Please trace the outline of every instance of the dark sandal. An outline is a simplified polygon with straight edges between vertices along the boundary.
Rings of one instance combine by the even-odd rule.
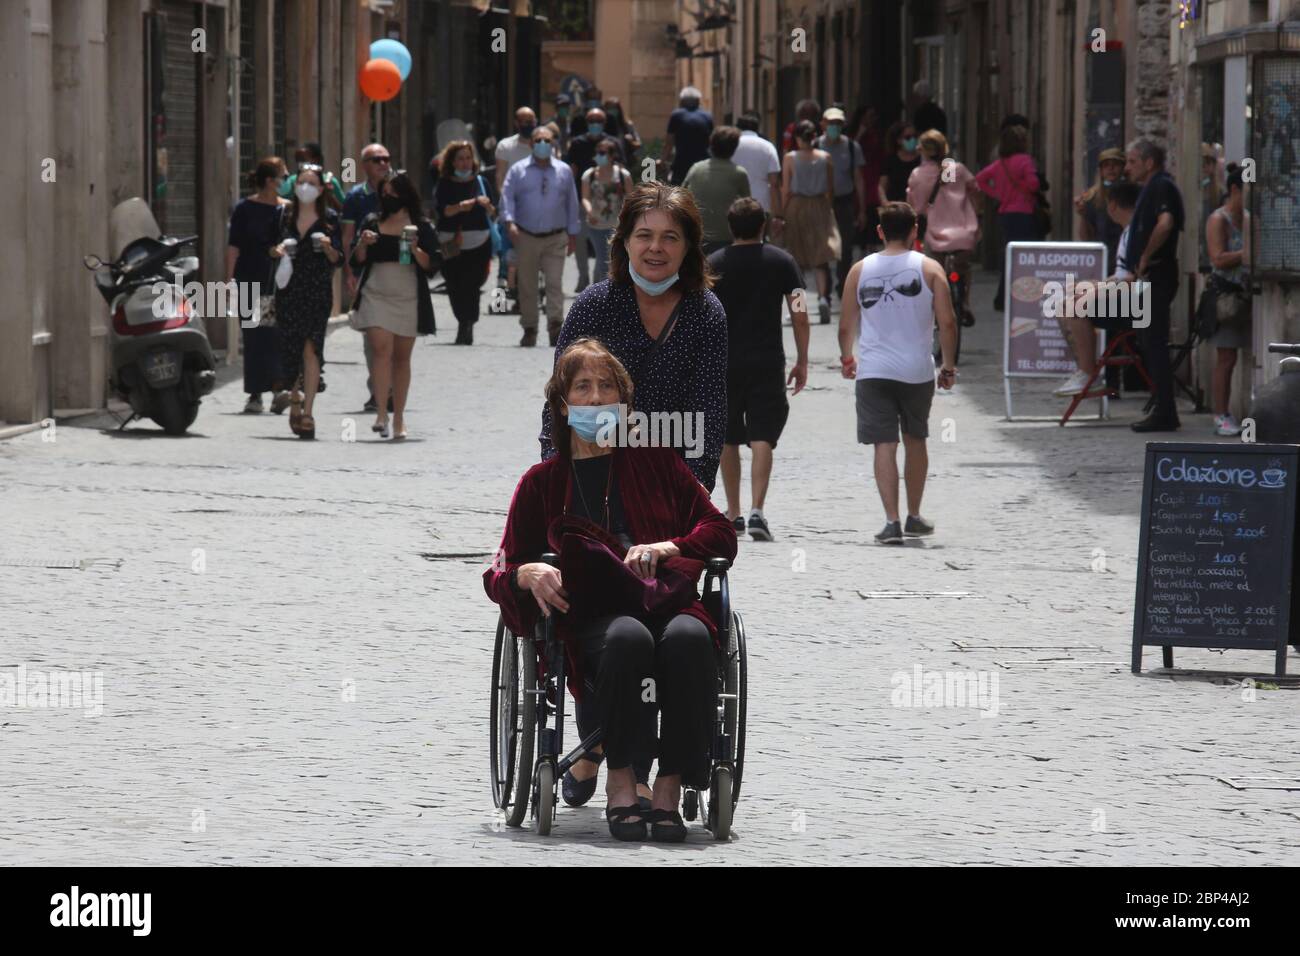
[[[598,773],[586,780],[580,781],[573,777],[571,771],[566,771],[562,781],[561,793],[565,803],[571,807],[579,807],[585,805],[594,794],[597,787]],[[599,766],[603,761],[605,755],[588,753],[581,756],[578,760],[591,762]]]
[[[303,413],[300,419],[297,433],[300,438],[310,440],[315,438],[315,424],[313,416]]]
[[[608,807],[605,812],[610,832],[615,839],[622,841],[640,841],[646,838],[646,824],[644,819],[639,819],[634,822],[627,822],[627,816],[640,816],[643,812],[638,805],[617,807]]]
[[[688,830],[678,810],[670,810],[655,809],[644,815],[643,819],[650,824],[650,834],[653,841],[674,843],[683,842],[686,838]]]

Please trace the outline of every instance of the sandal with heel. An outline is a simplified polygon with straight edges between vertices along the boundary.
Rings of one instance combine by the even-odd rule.
[[[562,796],[566,804],[571,807],[579,807],[585,805],[594,794],[597,787],[598,772],[592,775],[589,779],[580,781],[575,778],[570,770],[565,773],[562,782]],[[585,753],[579,760],[594,763],[598,768],[604,759],[604,753]]]
[[[297,431],[298,436],[302,439],[311,440],[315,439],[315,428],[314,417],[309,414],[303,413],[300,419]]]
[[[628,842],[644,840],[647,834],[645,819],[641,819],[631,822],[626,819],[630,816],[640,816],[644,813],[638,805],[617,807],[608,807],[605,812],[610,832],[615,839]]]
[[[657,842],[667,842],[676,843],[685,841],[688,830],[682,817],[677,810],[654,809],[643,815],[643,820],[650,825],[650,837]]]

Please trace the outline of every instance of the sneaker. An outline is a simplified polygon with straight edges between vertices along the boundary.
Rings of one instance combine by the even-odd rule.
[[[769,529],[767,522],[760,512],[754,510],[749,517],[748,522],[748,531],[751,538],[756,541],[772,541],[773,537]]]
[[[537,330],[535,329],[525,329],[522,337],[519,343],[521,347],[534,347],[537,343]]]
[[[363,407],[363,412],[373,412],[377,411],[377,403],[372,394],[367,399]]]
[[[1215,430],[1215,434],[1219,436],[1236,436],[1241,434],[1242,428],[1240,424],[1229,414],[1216,416],[1214,420]]]
[[[279,415],[290,405],[292,398],[291,392],[286,391],[281,391],[274,394],[270,409],[272,413]]]
[[[821,297],[819,305],[819,315],[821,324],[830,324],[831,304],[828,297]]]
[[[243,410],[245,414],[261,414],[264,410],[264,406],[260,395],[250,395],[246,404]]]
[[[549,343],[551,347],[555,347],[559,339],[562,326],[562,324],[555,324],[553,325],[548,325],[548,331]]]
[[[926,521],[919,516],[915,516],[909,515],[906,519],[903,530],[904,537],[920,537],[932,535],[934,531],[934,525]]]
[[[732,519],[732,524],[738,535],[743,535],[746,530],[746,519],[742,516],[739,515]]]
[[[1073,396],[1083,392],[1091,376],[1081,370],[1075,370],[1052,394],[1061,397]]]
[[[894,544],[902,544],[903,540],[903,534],[900,523],[897,521],[887,522],[881,532],[875,535],[875,539],[878,543],[883,545]]]

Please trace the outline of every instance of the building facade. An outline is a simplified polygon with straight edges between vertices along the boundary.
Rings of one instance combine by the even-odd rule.
[[[0,197],[0,211],[11,232],[12,252],[0,259],[0,423],[23,423],[105,405],[108,397],[107,331],[110,318],[81,259],[89,253],[110,257],[108,220],[114,206],[132,196],[147,198],[164,233],[199,235],[200,281],[224,280],[227,217],[235,202],[248,192],[247,175],[261,156],[280,155],[292,166],[294,151],[305,142],[320,142],[328,165],[347,183],[361,174],[356,159],[366,142],[382,140],[402,166],[422,172],[438,147],[436,128],[445,119],[461,118],[486,135],[506,121],[515,103],[539,96],[539,26],[527,0],[515,0],[509,9],[480,0],[31,0],[0,5],[0,67],[11,92],[0,104],[0,120],[14,144],[15,175]],[[363,98],[355,79],[374,39],[400,39],[412,52],[413,72],[396,99],[380,105]],[[217,351],[231,345],[235,324],[209,317],[208,333]],[[502,35],[518,55],[509,57],[491,46]]]

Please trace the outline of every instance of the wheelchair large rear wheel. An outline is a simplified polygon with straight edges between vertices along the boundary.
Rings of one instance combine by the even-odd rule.
[[[736,695],[735,700],[727,699],[724,710],[724,719],[727,731],[733,741],[733,768],[731,784],[732,806],[738,803],[742,779],[745,753],[747,712],[747,657],[744,624],[740,613],[733,611],[731,632],[729,636],[725,683],[727,693]]]
[[[531,643],[518,638],[506,628],[504,621],[499,619],[494,650],[490,724],[491,778],[494,804],[504,813],[506,826],[519,827],[528,811],[531,787],[535,727],[535,696],[528,693],[537,684],[537,662]]]

